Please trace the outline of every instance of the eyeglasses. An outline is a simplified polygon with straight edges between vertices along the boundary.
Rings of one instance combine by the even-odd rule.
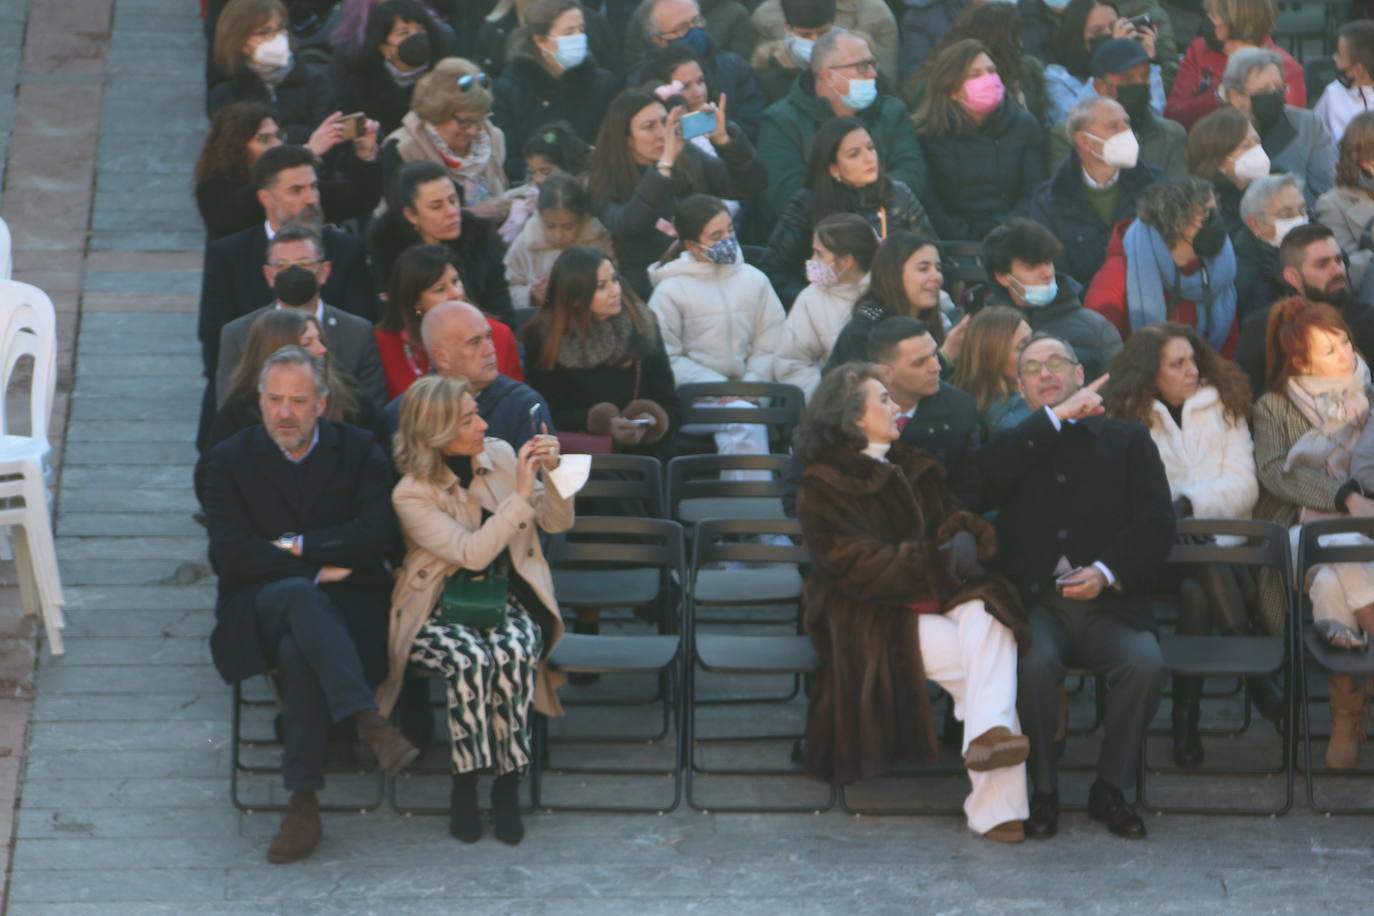
[[[476,87],[487,89],[491,87],[492,82],[489,76],[483,72],[478,72],[480,73],[464,75],[457,80],[457,85],[460,91],[465,92],[471,91]]]
[[[878,62],[873,57],[855,62],[841,65],[828,66],[826,69],[833,70],[853,70],[858,73],[876,73]]]
[[[280,143],[284,143],[286,139],[286,133],[280,130],[273,132],[265,132],[256,134],[253,138],[254,141],[260,144],[270,143],[274,140]]]
[[[294,267],[298,267],[310,270],[321,265],[323,261],[319,259],[302,259],[291,261],[276,261],[268,262],[268,266],[275,271],[282,271]]]
[[[485,124],[485,116],[474,118],[462,118],[455,114],[450,117],[458,126],[461,130],[471,131],[480,129]]]
[[[699,15],[669,30],[659,32],[658,37],[665,41],[670,41],[679,39],[685,37],[693,28],[703,28],[705,25],[705,19]]]
[[[1049,358],[1045,361],[1032,360],[1022,364],[1019,371],[1021,376],[1025,378],[1033,378],[1039,375],[1047,368],[1054,374],[1060,374],[1079,363],[1066,357],[1056,355]]]

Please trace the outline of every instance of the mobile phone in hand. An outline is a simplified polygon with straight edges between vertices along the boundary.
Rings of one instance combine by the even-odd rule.
[[[341,129],[340,137],[342,141],[348,141],[355,140],[366,132],[366,115],[362,112],[357,112],[352,114],[343,116],[340,121]]]
[[[682,134],[683,140],[689,140],[699,136],[708,134],[714,131],[716,122],[715,115],[709,111],[699,111],[685,115],[681,120]]]
[[[1127,19],[1130,24],[1138,28],[1149,28],[1153,27],[1152,15],[1147,12],[1140,15]]]
[[[1055,580],[1056,589],[1062,594],[1066,587],[1077,584],[1076,579],[1083,571],[1083,567],[1076,567],[1058,576]]]
[[[531,435],[536,436],[540,434],[541,419],[540,418],[540,405],[536,403],[529,408],[529,418],[531,429]]]
[[[654,425],[654,420],[651,418],[637,418],[630,421],[633,423],[642,427],[648,427]]]

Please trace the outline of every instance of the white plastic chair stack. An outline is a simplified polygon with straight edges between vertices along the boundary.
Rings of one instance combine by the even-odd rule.
[[[12,239],[10,231],[4,219],[0,217],[0,280],[10,280],[12,276],[12,266],[13,262],[12,249]]]
[[[64,606],[44,472],[50,448],[48,435],[56,381],[56,341],[55,312],[50,298],[35,286],[10,280],[0,280],[0,526],[10,527],[24,612],[33,617],[41,614],[52,655],[63,655]],[[32,381],[28,399],[30,435],[11,434],[8,407],[5,397],[17,366],[25,356],[32,358]]]

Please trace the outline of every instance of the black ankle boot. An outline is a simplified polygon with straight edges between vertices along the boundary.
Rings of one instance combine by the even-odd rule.
[[[1172,731],[1175,763],[1181,768],[1197,768],[1205,758],[1198,730],[1199,720],[1199,708],[1202,680],[1198,678],[1175,677],[1173,683]]]
[[[481,823],[477,797],[477,772],[453,775],[450,799],[450,832],[454,838],[469,844],[477,842],[481,835]]]
[[[496,778],[492,786],[491,793],[493,831],[496,838],[510,845],[518,845],[525,835],[519,808],[519,771],[512,771]]]

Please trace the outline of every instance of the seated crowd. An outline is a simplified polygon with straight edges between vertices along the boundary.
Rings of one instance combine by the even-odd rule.
[[[1180,35],[1156,0],[887,4],[874,0],[659,0],[447,2],[342,0],[327,41],[309,40],[281,0],[210,3],[207,105],[212,118],[193,189],[208,235],[198,326],[205,380],[195,482],[220,588],[212,656],[228,683],[271,671],[280,685],[288,812],[267,854],[277,864],[306,857],[321,839],[318,793],[331,732],[360,730],[387,773],[405,768],[432,738],[426,675],[444,681],[453,776],[449,830],[461,842],[480,838],[477,774],[490,771],[493,833],[508,844],[523,838],[517,788],[532,759],[533,714],[559,715],[562,675],[550,661],[564,629],[541,534],[572,527],[577,482],[562,454],[767,454],[768,428],[741,421],[761,400],[743,393],[683,401],[684,383],[786,383],[806,399],[785,500],[812,554],[803,619],[820,655],[800,758],[810,776],[841,785],[932,758],[938,744],[927,679],[948,691],[973,789],[964,806],[971,831],[1005,843],[1056,834],[1068,660],[1107,679],[1103,737],[1087,811],[1118,837],[1143,838],[1147,829],[1126,798],[1168,677],[1153,608],[1162,591],[1177,596],[1179,634],[1282,635],[1283,582],[1223,564],[1165,567],[1178,519],[1266,519],[1297,530],[1308,518],[1374,515],[1374,389],[1366,359],[1374,342],[1374,20],[1340,27],[1333,79],[1310,110],[1305,69],[1274,42],[1276,0],[1204,0],[1197,38]],[[1334,563],[1307,581],[1319,632],[1335,647],[1364,646],[1374,626],[1374,568]],[[1333,675],[1328,767],[1355,767],[1369,712],[1368,684]],[[1172,753],[1182,768],[1200,765],[1199,678],[1172,678]],[[1247,691],[1264,716],[1286,715],[1277,683],[1253,677]],[[732,408],[730,422],[700,422],[701,408]]]

